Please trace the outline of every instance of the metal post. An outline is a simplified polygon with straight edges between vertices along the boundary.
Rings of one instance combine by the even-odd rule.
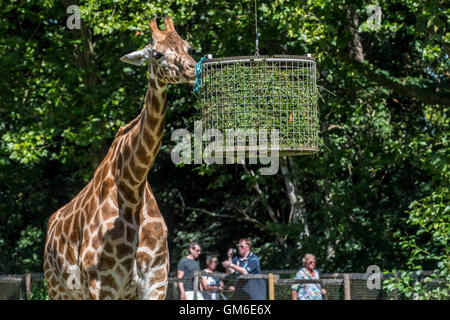
[[[351,300],[350,282],[350,275],[348,274],[344,274],[344,284],[345,300]]]
[[[194,284],[193,282],[194,290],[194,295],[193,299],[196,300],[197,300],[199,284],[199,276],[200,272],[201,271],[197,270],[195,271],[194,272]]]
[[[269,297],[269,300],[275,300],[274,285],[274,277],[273,273],[269,273],[268,278]]]
[[[180,294],[179,296],[179,292],[178,279],[174,281],[173,282],[173,299],[175,300],[179,300]]]

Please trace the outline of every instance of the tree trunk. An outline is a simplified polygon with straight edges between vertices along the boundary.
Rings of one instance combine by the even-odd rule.
[[[291,167],[295,167],[295,162],[293,161],[288,162],[287,157],[282,157],[280,163],[280,167],[285,185],[286,187],[286,191],[290,206],[290,209],[288,223],[299,223],[303,226],[303,230],[299,233],[299,239],[300,247],[303,240],[310,235],[309,229],[307,221],[306,216],[305,202],[303,198],[299,193],[297,189],[297,182],[291,173],[289,166],[291,163]]]
[[[347,9],[348,28],[351,38],[348,44],[349,48],[349,54],[351,58],[359,62],[364,62],[364,53],[362,44],[360,36],[358,32],[359,22],[356,11],[353,5]]]

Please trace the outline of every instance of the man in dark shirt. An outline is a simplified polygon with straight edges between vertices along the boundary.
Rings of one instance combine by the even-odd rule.
[[[250,274],[261,274],[260,263],[258,258],[251,250],[251,241],[245,238],[239,241],[238,248],[239,255],[222,262],[223,267],[227,270],[228,273],[238,273],[243,275]],[[266,287],[264,279],[241,279],[237,281],[234,295],[237,300],[266,300]]]
[[[197,243],[193,242],[189,244],[189,255],[181,259],[178,264],[177,278],[181,280],[178,284],[180,292],[180,300],[194,300],[194,272],[200,269],[198,258],[201,253],[201,246]],[[197,290],[197,300],[203,300],[201,292]]]

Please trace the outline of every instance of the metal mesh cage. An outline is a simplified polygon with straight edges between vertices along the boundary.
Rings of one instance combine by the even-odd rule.
[[[199,92],[199,104],[202,114],[202,124],[205,129],[219,130],[223,136],[223,147],[217,145],[216,152],[236,151],[242,148],[246,151],[268,146],[269,152],[277,149],[280,155],[294,155],[309,154],[317,152],[319,139],[318,135],[319,127],[317,99],[316,72],[316,64],[313,58],[301,56],[246,56],[242,57],[220,58],[207,59],[203,61],[201,76],[202,82]],[[257,141],[251,140],[243,146],[227,141],[226,130],[241,130],[245,132],[251,131],[256,134]],[[262,147],[259,134],[263,128],[267,135],[267,142]],[[279,133],[276,138],[270,135],[273,129]]]

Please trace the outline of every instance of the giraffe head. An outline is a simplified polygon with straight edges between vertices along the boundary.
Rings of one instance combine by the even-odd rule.
[[[120,61],[140,66],[147,60],[149,60],[149,65],[150,77],[157,79],[161,82],[168,83],[185,83],[194,84],[195,76],[195,68],[196,62],[190,55],[192,48],[189,43],[180,37],[176,31],[172,19],[166,16],[165,21],[165,30],[159,30],[155,20],[150,20],[150,26],[152,33],[152,37],[146,46],[142,49],[128,54],[122,57]]]

